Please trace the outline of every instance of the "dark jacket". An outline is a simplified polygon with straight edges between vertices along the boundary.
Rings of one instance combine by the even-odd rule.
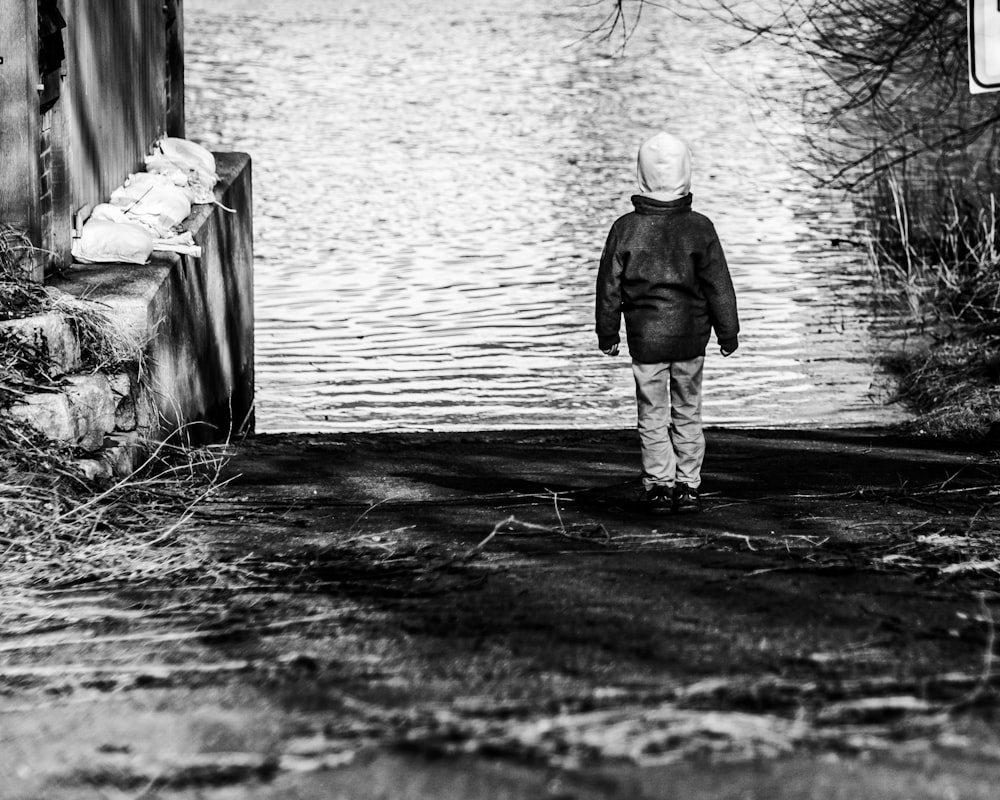
[[[601,259],[597,281],[596,328],[601,349],[606,349],[619,342],[620,316],[624,313],[629,352],[634,360],[645,363],[688,360],[704,354],[713,326],[720,345],[728,351],[737,349],[739,328],[735,292],[721,245],[711,220],[691,209],[692,194],[666,202],[641,195],[631,197],[635,210],[619,218],[612,226]]]

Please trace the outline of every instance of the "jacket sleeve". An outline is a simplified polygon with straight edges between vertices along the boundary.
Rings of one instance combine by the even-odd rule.
[[[598,271],[596,290],[596,331],[601,349],[606,349],[620,342],[620,334],[622,293],[621,288],[622,267],[616,255],[617,243],[617,235],[614,227],[612,227],[603,250]]]
[[[739,324],[735,291],[722,246],[713,228],[712,237],[699,275],[699,279],[708,304],[710,318],[720,345],[728,350],[735,350],[738,345]]]

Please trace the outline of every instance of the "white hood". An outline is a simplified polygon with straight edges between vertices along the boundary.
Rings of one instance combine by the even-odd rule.
[[[691,172],[690,155],[686,144],[681,139],[662,131],[644,142],[639,149],[637,164],[637,178],[642,195],[661,201],[669,201],[686,196],[690,191]]]

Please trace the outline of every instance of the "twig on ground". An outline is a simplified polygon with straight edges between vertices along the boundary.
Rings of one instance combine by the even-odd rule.
[[[978,681],[972,689],[963,697],[951,704],[952,709],[957,710],[968,707],[979,701],[988,690],[992,690],[992,681],[994,677],[993,667],[995,659],[996,629],[994,618],[986,602],[984,593],[980,592],[978,596],[980,610],[987,627],[987,634],[983,654],[983,662]]]

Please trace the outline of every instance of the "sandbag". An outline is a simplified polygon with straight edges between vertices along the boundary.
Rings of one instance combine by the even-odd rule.
[[[148,172],[166,176],[177,185],[183,185],[191,194],[193,203],[214,203],[214,187],[218,181],[215,158],[210,151],[198,144],[176,137],[164,137],[154,143],[151,154],[145,158],[146,168]]]
[[[154,144],[154,151],[162,154],[182,169],[199,170],[214,175],[216,171],[216,163],[213,154],[204,147],[188,140],[177,137],[163,137]]]
[[[158,154],[154,154],[145,157],[145,164],[147,172],[154,174],[162,175],[175,185],[189,190],[189,194],[193,197],[194,192],[189,189],[188,174],[162,155]]]
[[[75,259],[88,263],[118,263],[145,264],[154,250],[153,236],[147,228],[138,224],[127,222],[115,222],[104,219],[96,219],[92,216],[84,226],[80,238],[76,239],[72,248],[72,253]]]
[[[101,203],[94,207],[89,218],[91,220],[101,220],[118,223],[125,223],[130,222],[128,218],[120,207],[107,203]]]
[[[153,253],[164,251],[174,252],[199,257],[201,256],[201,248],[195,242],[193,235],[190,231],[183,231],[164,237],[153,237]],[[102,221],[114,223],[138,224],[129,222],[129,218],[120,207],[107,203],[103,203],[96,206],[91,213],[90,221]],[[149,230],[143,226],[143,230]]]
[[[181,223],[191,212],[191,202],[183,189],[175,185],[167,177],[150,173],[137,173],[129,176],[124,185],[114,190],[110,199],[111,204],[120,208],[130,221],[134,221],[147,227],[158,237],[169,236],[175,227]]]

